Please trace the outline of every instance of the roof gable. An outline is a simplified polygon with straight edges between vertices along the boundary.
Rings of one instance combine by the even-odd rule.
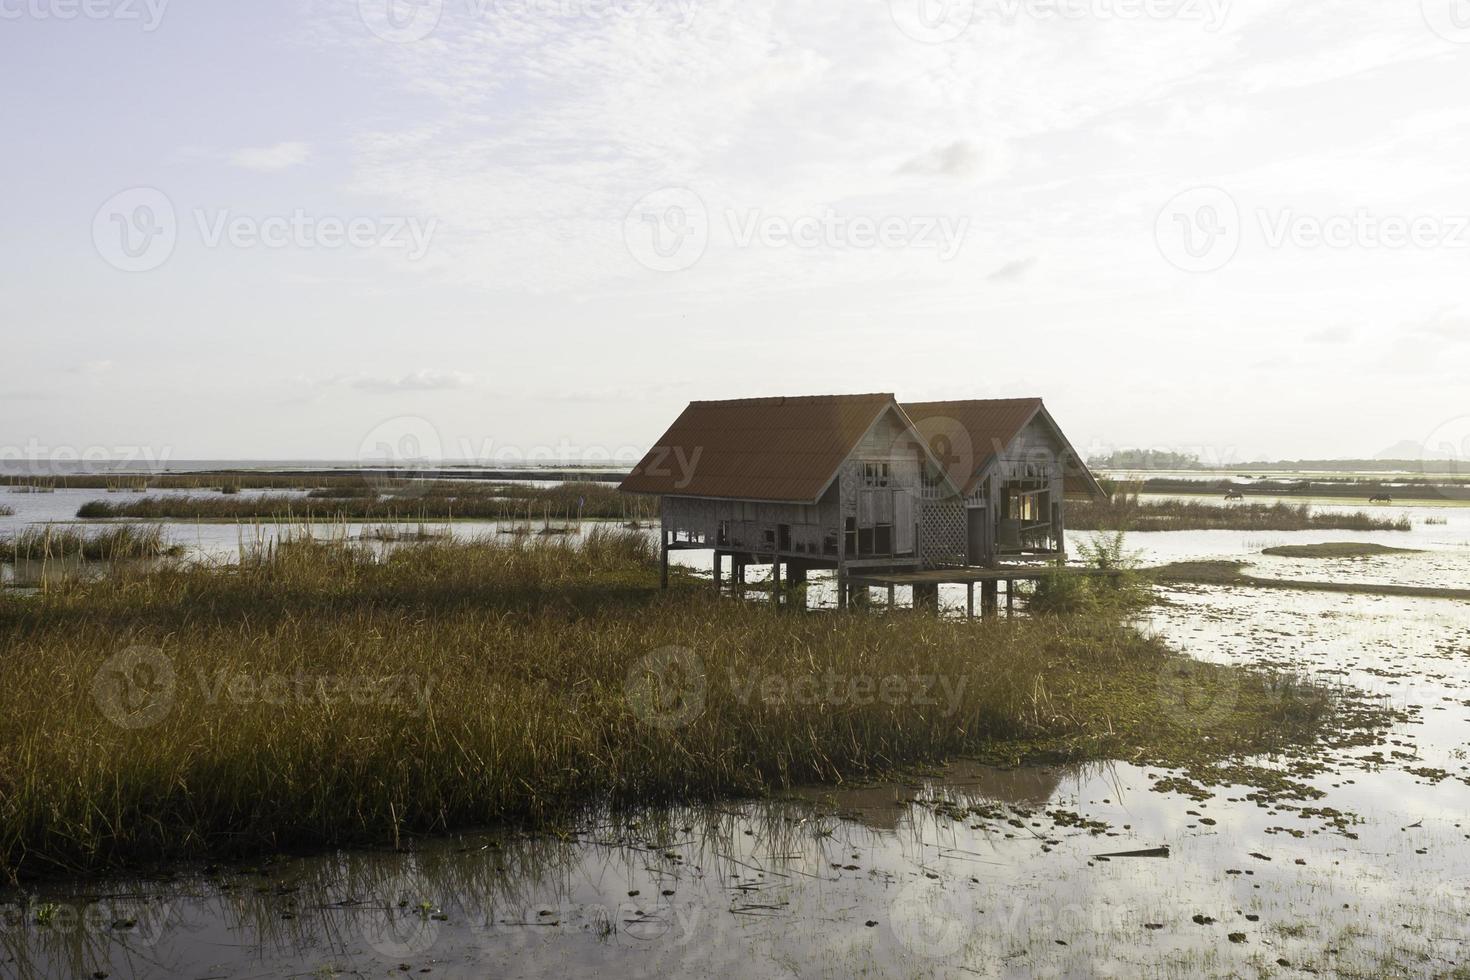
[[[1045,407],[1041,398],[1019,398],[907,403],[902,406],[927,444],[930,451],[945,467],[953,483],[963,488],[964,495],[970,494],[990,462],[1007,449],[1030,423],[1039,416],[1059,442],[1063,460],[1066,491],[1102,495],[1101,489]]]
[[[884,411],[898,408],[893,394],[788,397],[692,402],[620,485],[621,490],[634,493],[792,502],[815,502],[830,484],[840,466]]]

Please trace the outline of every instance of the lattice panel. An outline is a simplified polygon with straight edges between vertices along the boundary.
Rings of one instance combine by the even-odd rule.
[[[924,501],[922,511],[921,536],[922,558],[926,567],[936,567],[944,565],[963,565],[967,562],[968,536],[965,506],[957,499],[952,498],[946,501]]]

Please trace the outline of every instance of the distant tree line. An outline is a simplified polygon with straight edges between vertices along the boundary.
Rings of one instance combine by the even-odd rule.
[[[1088,467],[1119,470],[1189,470],[1201,468],[1201,462],[1196,454],[1153,449],[1122,449],[1106,454],[1097,454],[1088,458]]]

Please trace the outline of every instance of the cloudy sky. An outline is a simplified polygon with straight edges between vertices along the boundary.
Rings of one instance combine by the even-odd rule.
[[[356,458],[367,447],[411,441],[449,457],[636,456],[690,398],[890,390],[909,400],[1041,394],[1081,450],[1140,445],[1194,450],[1210,458],[1361,456],[1462,431],[1470,411],[1470,101],[1470,3],[1465,0],[731,0],[0,0],[1,190],[7,231],[0,239],[0,454],[132,449],[172,458]]]

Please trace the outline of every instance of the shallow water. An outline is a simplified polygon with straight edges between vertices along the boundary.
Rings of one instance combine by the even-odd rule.
[[[1410,717],[1377,744],[1338,753],[1299,779],[1325,795],[1309,804],[1228,786],[1201,800],[1156,786],[1172,772],[1129,764],[1006,771],[958,763],[936,778],[904,785],[811,789],[780,801],[655,811],[634,822],[602,818],[563,837],[475,834],[415,843],[411,853],[357,852],[278,860],[259,868],[189,869],[163,880],[54,883],[0,907],[0,976],[283,977],[310,975],[557,976],[1138,976],[1298,974],[1447,975],[1470,967],[1470,604],[1450,600],[1180,586],[1162,589],[1147,626],[1198,658],[1296,671],[1381,694]],[[1131,536],[1146,561],[1240,557],[1264,575],[1450,585],[1470,582],[1470,508],[1439,508],[1450,522],[1402,534],[1175,532]],[[1264,559],[1263,546],[1367,539],[1427,552],[1356,561]],[[1196,703],[1171,675],[1160,675],[1159,696],[1170,709],[1196,716],[1221,706]],[[1098,858],[1165,844],[1170,856]],[[707,555],[679,556],[700,568]]]

